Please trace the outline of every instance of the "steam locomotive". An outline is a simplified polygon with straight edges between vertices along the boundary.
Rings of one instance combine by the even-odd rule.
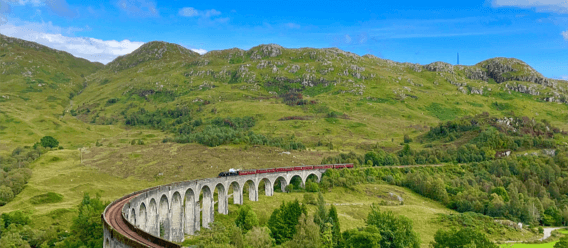
[[[218,177],[236,176],[243,175],[261,174],[266,173],[282,172],[293,171],[303,170],[322,169],[335,169],[352,168],[355,166],[352,164],[328,164],[326,165],[305,166],[287,167],[273,168],[267,169],[245,170],[241,170],[231,169],[227,172],[221,172]]]

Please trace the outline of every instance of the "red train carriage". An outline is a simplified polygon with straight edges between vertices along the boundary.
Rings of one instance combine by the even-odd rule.
[[[272,173],[276,172],[276,169],[267,169],[267,173]]]
[[[337,164],[333,165],[333,168],[336,169],[342,169],[346,167],[345,165],[341,164]]]
[[[299,166],[292,168],[297,171],[298,170],[304,170],[302,166]]]
[[[355,166],[352,164],[348,164],[347,163],[346,168],[352,168]]]
[[[317,166],[313,166],[313,169],[325,169],[325,166],[323,165],[319,165]]]
[[[247,170],[243,171],[239,171],[239,175],[249,175],[256,174],[256,170]]]
[[[294,169],[294,167],[282,167],[280,168],[276,168],[276,172],[282,172],[293,171]]]
[[[256,174],[268,173],[268,170],[266,169],[257,169],[256,172]]]
[[[332,169],[333,167],[333,165],[329,164],[328,165],[324,165],[324,168],[327,169]]]
[[[303,166],[303,170],[312,170],[314,167],[315,166]]]

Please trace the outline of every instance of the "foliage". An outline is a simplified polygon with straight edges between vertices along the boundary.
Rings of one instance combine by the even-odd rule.
[[[0,156],[0,179],[0,206],[7,204],[9,202],[18,194],[23,190],[26,184],[31,177],[32,173],[30,169],[30,164],[36,160],[48,150],[36,145],[35,147],[19,147],[13,150],[11,154],[6,157]]]
[[[341,247],[348,248],[381,248],[380,242],[382,239],[380,232],[378,228],[374,226],[367,226],[367,227],[355,229],[348,230],[343,233],[343,236],[345,240],[341,245]]]
[[[499,248],[482,233],[474,229],[468,228],[464,228],[460,230],[445,230],[441,229],[437,231],[435,237],[435,241],[431,244],[433,248],[468,248],[472,247],[481,248]]]
[[[268,248],[273,246],[274,240],[271,236],[270,234],[270,230],[266,227],[259,227],[255,226],[245,236],[247,247],[256,248]]]
[[[307,217],[303,212],[299,218],[298,223],[296,227],[296,231],[292,239],[288,244],[288,247],[293,248],[319,248],[321,243],[320,238],[320,233],[319,226],[314,223],[312,218]]]
[[[396,216],[390,211],[385,212],[381,211],[376,205],[372,205],[371,210],[366,221],[368,226],[375,226],[379,231],[380,235],[382,238],[380,242],[380,247],[387,248],[396,248],[411,247],[416,248],[420,247],[420,239],[417,233],[413,229],[413,225],[411,220],[404,216]]]
[[[275,244],[281,244],[291,239],[296,232],[296,227],[298,223],[299,218],[302,214],[307,215],[307,209],[305,205],[301,205],[296,199],[295,201],[287,203],[283,202],[280,207],[274,210],[271,215],[267,224],[267,225],[271,232],[272,237],[275,239]]]
[[[51,136],[43,136],[45,137],[41,138],[40,143],[43,147],[50,148],[55,148],[59,146],[59,141],[54,138]]]
[[[254,227],[259,225],[258,219],[256,215],[249,205],[241,205],[239,209],[237,215],[237,217],[235,221],[236,226],[241,228],[245,233],[250,230]]]
[[[554,248],[568,248],[568,236],[564,236],[566,237],[562,237],[554,246]]]
[[[103,203],[98,195],[94,198],[91,198],[88,193],[85,193],[82,201],[78,206],[78,215],[73,219],[73,223],[71,227],[71,235],[62,241],[56,244],[56,247],[79,247],[98,248],[102,248],[103,244],[103,227],[100,218],[101,214],[109,203]]]

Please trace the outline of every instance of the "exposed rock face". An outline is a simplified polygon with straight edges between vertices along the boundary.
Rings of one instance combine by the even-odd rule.
[[[286,67],[286,70],[291,73],[295,73],[300,70],[300,66],[296,65],[292,65],[291,67]]]
[[[487,81],[488,79],[487,73],[479,68],[474,67],[472,68],[468,68],[468,70],[466,72],[468,78],[474,80],[478,80]]]
[[[508,83],[504,86],[508,89],[512,91],[528,94],[533,95],[540,95],[540,92],[535,89],[535,86],[530,86],[528,87],[524,85],[520,84],[508,84]]]
[[[413,71],[417,72],[421,72],[422,70],[422,66],[419,64],[417,64],[405,62],[406,63],[402,63],[403,65],[408,67],[412,69]]]
[[[498,58],[487,60],[477,64],[488,70],[487,71],[488,77],[494,79],[497,83],[501,83],[507,81],[521,81],[534,83],[549,87],[556,88],[556,83],[549,80],[545,78],[539,73],[531,67],[522,61],[516,59]]]
[[[454,67],[450,64],[443,62],[437,61],[439,62],[434,62],[430,64],[424,66],[425,69],[429,71],[439,72],[443,72],[454,73]]]
[[[250,57],[252,60],[256,60],[268,57],[276,57],[282,54],[282,50],[285,49],[279,45],[275,44],[269,44],[267,45],[261,45],[252,49],[251,48],[252,53]]]

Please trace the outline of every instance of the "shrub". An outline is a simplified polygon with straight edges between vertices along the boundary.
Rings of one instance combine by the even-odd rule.
[[[59,143],[56,139],[51,136],[45,136],[40,140],[40,144],[44,147],[49,148],[47,147],[52,148],[58,147]]]

